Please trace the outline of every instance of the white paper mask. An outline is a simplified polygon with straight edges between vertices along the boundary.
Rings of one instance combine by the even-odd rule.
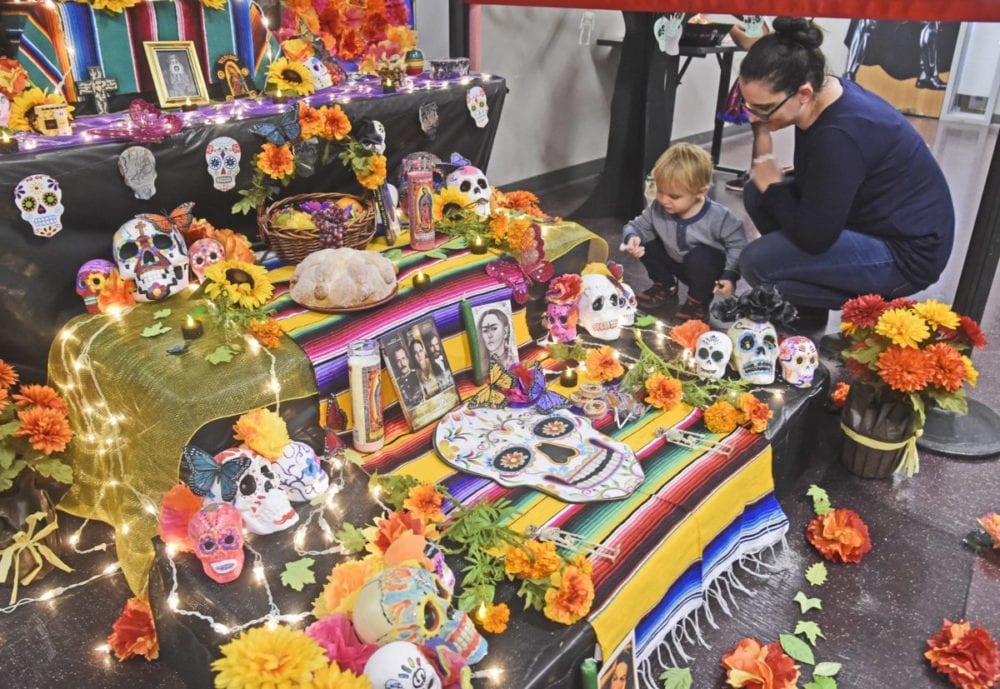
[[[128,187],[133,190],[135,197],[141,200],[148,200],[156,193],[155,182],[157,175],[155,164],[155,155],[148,149],[141,146],[133,146],[123,150],[118,159],[118,169]]]
[[[238,480],[237,489],[233,504],[240,512],[245,525],[250,532],[260,535],[265,535],[289,528],[298,522],[298,516],[282,489],[274,472],[272,463],[246,447],[227,449],[215,456],[215,460],[221,464],[242,457],[250,457],[251,463]]]
[[[315,91],[321,90],[333,86],[333,80],[329,71],[320,59],[313,57],[308,57],[303,63],[309,71]]]
[[[695,370],[700,378],[707,378],[718,379],[724,376],[733,351],[733,344],[728,335],[717,331],[709,331],[702,334],[697,340],[693,360]]]
[[[622,327],[632,327],[635,322],[637,307],[637,299],[634,291],[627,283],[621,283],[623,293],[620,296],[620,306],[621,312],[620,319]]]
[[[816,369],[818,365],[818,354],[816,346],[809,338],[802,336],[791,336],[781,341],[779,348],[779,358],[781,365],[783,378],[790,384],[796,387],[805,388],[812,385]]]
[[[776,362],[778,354],[777,335],[774,326],[768,322],[755,322],[740,317],[728,330],[729,337],[733,344],[733,362],[742,379],[755,384],[769,384],[774,382]]]
[[[415,644],[404,641],[395,641],[382,646],[370,657],[365,666],[364,673],[369,679],[373,689],[442,689],[440,677]]]
[[[208,171],[213,180],[213,187],[220,191],[228,191],[236,185],[236,178],[240,170],[241,151],[240,144],[234,139],[230,137],[217,137],[207,144],[205,156]]]
[[[201,283],[204,279],[205,272],[208,267],[225,259],[225,250],[222,244],[214,239],[205,237],[196,241],[189,248],[189,263],[196,282]]]
[[[309,445],[301,442],[292,442],[286,446],[281,456],[272,464],[272,468],[282,488],[291,501],[298,502],[308,501],[324,493],[329,486],[329,477],[323,470],[315,452]]]
[[[441,419],[435,434],[436,449],[446,462],[462,471],[489,478],[505,486],[530,486],[569,502],[584,502],[619,499],[631,494],[643,481],[644,476],[632,450],[625,444],[614,440],[596,431],[588,420],[562,410],[543,415],[532,409],[497,409],[461,407]]]
[[[64,211],[61,188],[56,180],[46,175],[31,175],[21,180],[17,185],[14,192],[14,198],[22,218],[30,224],[36,236],[51,238],[62,229],[61,218]]]
[[[616,340],[620,335],[622,324],[622,307],[626,301],[624,296],[607,276],[595,273],[582,276],[583,291],[577,303],[579,311],[579,319],[578,324],[595,338],[606,341]]]
[[[180,232],[175,229],[163,233],[151,222],[140,215],[124,223],[115,234],[113,239],[114,257],[122,278],[135,280],[136,286],[136,300],[141,301],[158,301],[180,292],[188,285],[188,270],[189,262],[186,247]]]
[[[490,200],[492,190],[485,175],[478,167],[467,165],[459,168],[449,174],[446,179],[446,188],[457,190],[465,196],[467,207],[473,208],[479,217],[484,219],[488,217],[491,209]]]
[[[475,122],[477,127],[483,128],[487,125],[489,120],[488,115],[489,110],[486,93],[483,88],[479,86],[475,86],[468,90],[466,100],[468,109]]]

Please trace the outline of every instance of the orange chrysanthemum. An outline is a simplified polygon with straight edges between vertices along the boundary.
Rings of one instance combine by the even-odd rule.
[[[322,134],[324,126],[323,117],[319,110],[310,106],[305,101],[300,101],[298,105],[298,118],[301,129],[301,135],[302,139],[307,139],[319,136]]]
[[[718,400],[703,411],[703,420],[706,427],[711,433],[726,434],[733,432],[739,424],[740,420],[740,414],[732,404],[725,400]]]
[[[282,180],[292,175],[295,167],[294,156],[290,144],[278,145],[270,143],[265,143],[256,159],[257,165],[264,174],[275,180]]]
[[[14,435],[28,438],[33,448],[47,455],[64,450],[74,434],[64,413],[58,410],[41,407],[34,407],[17,412],[22,425]]]
[[[410,534],[432,536],[436,533],[433,528],[429,528],[417,517],[405,512],[395,511],[377,522],[377,529],[371,544],[377,552],[384,553],[392,543],[405,534]]]
[[[529,250],[535,244],[535,234],[533,225],[528,219],[518,218],[510,221],[507,227],[506,238],[506,244],[509,251],[516,254]]]
[[[18,393],[12,396],[18,408],[22,409],[35,406],[44,408],[53,409],[62,413],[67,412],[67,404],[54,389],[46,385],[22,385]]]
[[[387,161],[384,155],[374,155],[369,159],[369,163],[363,171],[358,171],[356,175],[358,182],[365,188],[373,190],[379,188],[385,182],[387,171]]]
[[[503,633],[506,629],[508,625],[510,616],[510,609],[504,602],[499,604],[486,606],[482,613],[476,615],[484,631],[495,634]]]
[[[588,351],[585,362],[587,373],[596,380],[606,382],[613,380],[623,375],[624,370],[619,362],[616,350],[610,346],[605,345]]]
[[[577,568],[573,566],[567,566],[559,573],[552,577],[552,586],[545,592],[545,604],[543,611],[546,617],[554,621],[569,625],[583,618],[590,610],[594,597],[594,588],[592,580]]]
[[[726,669],[728,686],[735,688],[760,689],[795,689],[799,675],[799,669],[791,658],[785,654],[778,643],[762,645],[753,638],[744,638],[732,649],[722,656],[721,665]]]
[[[279,346],[282,330],[277,321],[272,318],[269,318],[263,321],[251,321],[249,328],[250,334],[265,348],[272,349]]]
[[[932,366],[930,383],[949,392],[955,392],[960,389],[967,375],[967,369],[962,356],[955,348],[943,343],[935,343],[924,349],[925,355]]]
[[[318,619],[338,612],[350,614],[353,610],[359,591],[367,580],[379,572],[383,566],[380,558],[373,556],[368,556],[359,561],[351,560],[337,564],[332,570],[327,583],[322,592],[313,602],[313,613]]]
[[[739,397],[740,411],[742,414],[742,423],[749,425],[752,432],[761,433],[766,430],[768,422],[772,417],[773,413],[767,404],[759,400],[752,393],[744,393]]]
[[[936,671],[946,675],[953,685],[961,689],[992,689],[1000,680],[1000,654],[997,643],[983,627],[973,627],[969,622],[963,621],[955,623],[945,619],[939,632],[927,640],[929,650],[924,654]]]
[[[698,319],[692,319],[685,322],[672,328],[670,332],[670,338],[676,343],[687,350],[694,351],[698,338],[711,329],[709,325]]]
[[[250,241],[246,235],[232,230],[224,228],[220,229],[210,228],[206,233],[206,237],[216,240],[222,245],[225,252],[226,260],[234,260],[243,261],[251,264],[256,263],[256,257],[251,246]]]
[[[834,390],[831,394],[831,401],[836,408],[841,408],[845,405],[850,389],[850,384],[842,381],[843,382],[838,382]]]
[[[656,372],[645,380],[645,401],[655,407],[662,410],[669,410],[676,406],[682,400],[682,384],[678,379]]]
[[[8,389],[16,383],[18,379],[18,375],[13,366],[0,359],[0,389]]]
[[[158,640],[148,599],[144,596],[131,598],[126,602],[122,615],[113,623],[113,632],[107,637],[108,644],[114,652],[120,662],[136,655],[142,655],[148,660],[154,660],[158,658],[159,649]]]
[[[879,355],[876,365],[879,374],[891,389],[900,392],[916,392],[924,389],[930,381],[933,373],[931,365],[923,350],[906,347],[891,346]]]
[[[323,122],[322,137],[328,139],[333,139],[339,141],[348,135],[352,129],[352,125],[348,117],[339,105],[331,107],[324,106],[320,110]]]
[[[984,515],[977,520],[982,527],[990,536],[993,540],[993,548],[1000,550],[1000,514],[991,512]]]
[[[528,540],[520,547],[509,547],[504,554],[504,566],[507,574],[527,579],[543,579],[555,573],[561,565],[561,560],[553,543]]]
[[[859,563],[863,555],[870,551],[872,546],[867,526],[858,514],[851,509],[839,508],[813,518],[806,527],[806,539],[828,560],[834,562]]]
[[[539,198],[533,192],[519,190],[504,192],[494,188],[491,194],[491,208],[503,208],[518,211],[534,218],[546,219],[549,215],[539,206]]]
[[[404,508],[417,517],[425,524],[444,522],[445,516],[441,509],[443,502],[443,496],[433,484],[422,483],[412,488],[403,504]]]
[[[265,408],[260,408],[241,415],[233,427],[235,439],[242,442],[253,451],[271,461],[277,460],[282,454],[284,450],[291,442],[285,422],[280,415]]]
[[[0,387],[0,414],[3,414],[9,402],[9,396],[8,389]]]

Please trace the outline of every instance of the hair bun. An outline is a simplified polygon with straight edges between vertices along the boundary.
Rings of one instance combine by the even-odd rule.
[[[821,31],[812,21],[799,17],[776,17],[773,22],[773,29],[778,38],[784,42],[795,43],[811,50],[818,49],[823,41],[823,35]]]

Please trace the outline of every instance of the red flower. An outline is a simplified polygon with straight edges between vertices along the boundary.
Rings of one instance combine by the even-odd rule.
[[[996,642],[983,627],[972,627],[970,623],[964,621],[954,624],[945,618],[941,630],[927,641],[929,649],[924,655],[935,669],[948,677],[952,684],[960,689],[991,689],[1000,679],[1000,656]]]
[[[988,343],[986,336],[975,320],[967,316],[962,315],[959,319],[959,327],[966,340],[974,347],[978,349],[984,348]]]
[[[122,614],[113,625],[113,632],[108,638],[108,644],[121,662],[135,655],[142,655],[148,660],[154,660],[158,657],[159,649],[157,637],[149,604],[146,598],[133,597],[127,601]]]
[[[839,409],[845,405],[848,394],[850,390],[850,384],[843,382],[838,382],[835,389],[831,395],[831,400],[834,406]]]
[[[549,282],[548,289],[545,296],[547,301],[556,304],[568,304],[576,302],[582,291],[582,279],[580,275],[574,274],[564,274],[555,278]]]
[[[913,300],[901,297],[887,302],[886,306],[886,310],[895,309],[908,309],[914,306],[917,302]]]
[[[867,294],[850,300],[844,303],[841,316],[842,322],[849,323],[856,328],[873,328],[882,314],[888,308],[887,303],[881,296],[874,294]]]
[[[807,540],[828,560],[834,562],[859,563],[863,555],[870,551],[872,546],[867,526],[858,514],[852,510],[839,508],[813,518],[807,526],[806,531]]]
[[[779,644],[775,643],[763,645],[751,638],[744,638],[739,641],[737,645],[722,657],[721,663],[727,672],[727,684],[731,687],[753,689],[794,689],[799,676],[799,670],[792,659],[783,652]]]

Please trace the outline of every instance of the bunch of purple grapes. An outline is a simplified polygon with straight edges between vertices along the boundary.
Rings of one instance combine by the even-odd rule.
[[[333,205],[313,213],[312,219],[319,232],[320,243],[325,248],[341,248],[344,244],[344,231],[345,221],[343,209]]]

